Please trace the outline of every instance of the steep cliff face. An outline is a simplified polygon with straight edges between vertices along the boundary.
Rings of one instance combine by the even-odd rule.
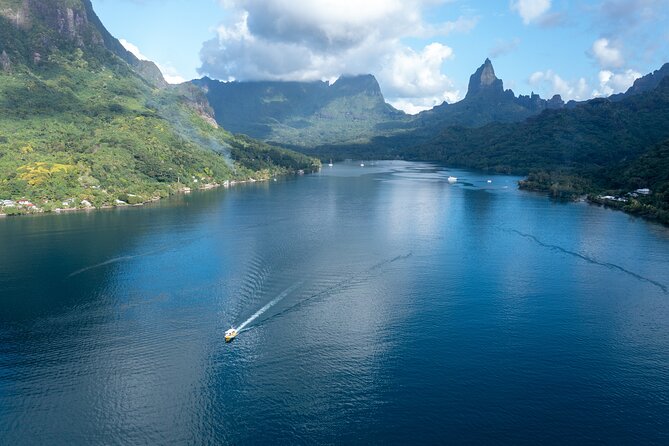
[[[33,51],[45,53],[64,46],[72,45],[83,48],[104,45],[103,37],[91,19],[97,19],[88,0],[53,0],[49,1],[31,0],[14,1],[10,0],[0,0],[0,14],[11,24],[32,38]]]
[[[477,96],[498,96],[504,94],[503,81],[496,76],[492,62],[487,58],[482,66],[478,68],[476,72],[471,75],[467,92],[466,99],[470,99]]]
[[[149,82],[157,86],[163,87],[167,85],[155,63],[139,60],[122,46],[122,44],[107,31],[94,11],[90,0],[0,0],[0,64],[3,68],[11,65],[13,60],[35,68],[48,62],[50,56],[59,51],[66,53],[78,48],[94,59],[106,59],[112,55],[118,57],[130,65]]]

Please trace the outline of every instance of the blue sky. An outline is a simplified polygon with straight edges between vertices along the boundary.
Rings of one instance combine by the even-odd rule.
[[[582,100],[626,90],[636,77],[656,69],[669,60],[669,0],[604,0],[581,2],[566,0],[515,0],[509,1],[435,0],[194,0],[187,2],[172,0],[92,0],[95,10],[109,30],[132,50],[157,63],[171,82],[208,75],[221,80],[296,80],[335,79],[341,74],[371,73],[376,76],[388,101],[409,112],[416,112],[444,101],[453,102],[465,96],[469,77],[487,56],[491,58],[498,76],[517,94],[539,93],[544,97],[560,94],[566,99]]]

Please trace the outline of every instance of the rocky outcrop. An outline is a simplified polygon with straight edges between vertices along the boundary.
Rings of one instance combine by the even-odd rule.
[[[23,29],[28,28],[30,24],[28,10],[29,4],[29,0],[23,0],[22,4],[5,5],[0,2],[0,16],[6,19],[15,26]]]
[[[548,99],[546,106],[550,109],[559,109],[564,107],[565,106],[565,102],[564,101],[559,94],[555,94],[549,101]]]
[[[364,94],[371,97],[381,98],[383,101],[383,96],[379,85],[375,77],[370,74],[365,75],[351,76],[341,76],[334,84],[330,85],[330,92],[333,97],[344,96],[348,96],[360,94]]]
[[[621,93],[610,96],[609,99],[613,101],[618,101],[634,95],[653,90],[658,87],[664,78],[669,77],[669,63],[665,63],[661,68],[640,78],[635,80],[633,84],[625,93]]]
[[[0,69],[5,72],[9,72],[11,69],[11,62],[8,55],[4,49],[0,55]]]
[[[0,0],[0,15],[4,21],[1,25],[16,26],[24,35],[21,39],[32,44],[7,49],[7,53],[12,57],[17,56],[23,63],[30,64],[34,67],[39,65],[55,50],[69,51],[76,47],[103,59],[111,53],[129,64],[148,82],[154,86],[162,88],[168,86],[155,63],[147,61],[141,61],[123,47],[121,43],[108,32],[94,11],[90,0],[24,0],[20,2]],[[0,49],[4,50],[2,43],[0,41]]]
[[[470,78],[466,99],[481,95],[494,96],[498,96],[504,94],[503,81],[496,76],[493,65],[489,58],[486,58],[484,63]]]

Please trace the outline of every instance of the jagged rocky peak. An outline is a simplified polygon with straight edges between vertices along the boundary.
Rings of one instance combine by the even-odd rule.
[[[468,90],[466,97],[469,98],[476,96],[482,93],[487,94],[501,94],[504,92],[503,85],[503,81],[496,76],[493,65],[489,58],[486,58],[484,63],[470,78]]]
[[[547,108],[555,109],[559,109],[565,107],[565,103],[560,94],[555,94],[551,99],[547,101]]]
[[[123,47],[121,43],[108,32],[94,11],[90,0],[0,0],[0,26],[12,26],[21,29],[23,33],[30,36],[31,46],[14,41],[0,41],[0,69],[7,71],[13,62],[19,61],[36,67],[55,50],[72,51],[74,47],[78,47],[91,57],[98,58],[105,58],[105,49],[125,61],[148,82],[159,87],[167,86],[158,67],[152,62],[139,60]],[[8,56],[1,56],[4,50]]]
[[[662,81],[664,78],[669,76],[669,63],[665,63],[661,68],[638,79],[634,82],[633,86],[628,89],[627,94],[636,94],[655,89]]]
[[[5,72],[10,71],[11,67],[11,62],[8,55],[4,49],[0,55],[0,69]]]
[[[336,91],[347,94],[364,93],[375,96],[381,96],[381,89],[375,77],[369,73],[365,75],[345,76],[341,76],[331,87]]]

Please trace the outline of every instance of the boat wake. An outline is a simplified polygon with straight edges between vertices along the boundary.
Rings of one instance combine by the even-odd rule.
[[[335,292],[343,289],[356,283],[362,282],[370,276],[373,272],[398,261],[405,260],[413,256],[413,252],[408,253],[384,260],[374,265],[327,288],[308,296],[283,310],[262,320],[255,326],[260,326],[272,320],[295,310],[311,301],[328,296]],[[254,320],[256,317],[252,317]]]
[[[249,318],[237,327],[237,332],[240,332],[247,326],[267,311],[286,297],[292,292],[300,286],[301,286],[303,282],[299,282],[285,290],[275,298],[268,303],[255,313]]]
[[[170,248],[163,248],[140,254],[127,256],[123,256],[110,259],[101,263],[93,265],[83,268],[71,273],[67,277],[68,279],[76,276],[91,270],[99,268],[108,265],[112,264],[131,260],[137,258],[148,256],[166,251]]]
[[[556,245],[546,244],[533,235],[524,233],[517,230],[511,229],[500,228],[502,231],[515,234],[533,241],[540,246],[581,259],[589,263],[605,267],[612,270],[616,270],[624,273],[641,281],[646,282],[655,286],[662,290],[665,293],[669,293],[669,290],[667,286],[652,279],[642,276],[623,267],[612,263],[600,261],[594,258],[577,252],[571,251]]]
[[[169,244],[153,250],[139,254],[116,257],[97,264],[85,267],[73,272],[67,276],[67,279],[77,276],[88,271],[103,267],[108,265],[132,260],[138,258],[145,257],[166,252],[180,246],[182,246],[186,243],[190,243],[203,238],[201,237],[194,238],[196,239],[182,241],[180,244]]]

